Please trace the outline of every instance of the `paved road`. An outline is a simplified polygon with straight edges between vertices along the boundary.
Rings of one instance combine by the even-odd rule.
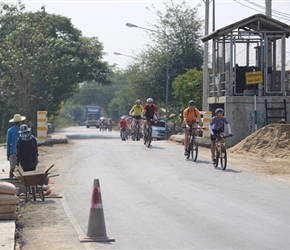
[[[117,240],[111,244],[92,243],[94,249],[266,249],[290,249],[290,199],[287,198],[290,190],[290,185],[262,175],[256,175],[243,171],[242,162],[230,163],[226,171],[214,170],[210,161],[209,149],[201,147],[197,163],[186,160],[183,155],[183,147],[177,143],[165,141],[154,141],[151,148],[146,148],[142,142],[128,141],[121,141],[117,132],[101,132],[95,128],[75,127],[63,131],[73,143],[72,150],[65,157],[62,176],[63,184],[62,189],[71,212],[77,223],[83,231],[87,233],[89,212],[94,178],[100,180],[106,224],[107,234]]]

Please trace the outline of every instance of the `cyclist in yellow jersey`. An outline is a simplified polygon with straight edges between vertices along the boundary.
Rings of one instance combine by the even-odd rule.
[[[195,102],[194,100],[190,100],[188,103],[188,108],[187,108],[183,111],[184,123],[185,127],[184,140],[184,144],[185,150],[184,155],[186,155],[190,152],[187,152],[188,140],[189,131],[191,126],[192,126],[195,128],[197,128],[197,119],[201,128],[202,127],[202,123],[200,111],[195,107]]]
[[[131,131],[132,131],[133,134],[134,132],[134,127],[136,123],[137,120],[140,124],[141,126],[141,115],[143,110],[143,106],[141,104],[141,100],[137,99],[135,102],[135,104],[131,109],[129,112],[129,115],[132,115],[133,119]]]

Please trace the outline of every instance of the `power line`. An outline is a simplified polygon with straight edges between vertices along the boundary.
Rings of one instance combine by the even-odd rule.
[[[290,22],[290,15],[284,12],[279,11],[272,9],[271,12],[272,10],[272,15],[278,18],[286,20]],[[249,0],[244,0],[247,2],[255,6],[264,10],[265,12],[265,6],[258,4]]]
[[[262,11],[260,10],[261,9],[264,11],[265,11],[265,6],[252,2],[249,0],[243,0],[246,2],[253,5],[258,8],[260,8],[260,9],[258,9],[248,6],[250,5],[244,4],[242,3],[237,0],[233,0],[237,3],[245,7],[253,10],[258,12]],[[282,12],[275,10],[272,9],[272,15],[277,18],[280,19],[286,20],[286,21],[290,22],[290,15],[284,12]]]

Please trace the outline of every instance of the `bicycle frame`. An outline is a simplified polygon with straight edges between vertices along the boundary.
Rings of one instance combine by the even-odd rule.
[[[136,119],[136,122],[134,124],[134,140],[139,140],[140,138],[140,134],[139,136],[140,130],[140,121]]]
[[[126,140],[126,132],[127,128],[126,127],[122,127],[121,130],[121,138],[123,141]]]
[[[225,136],[217,135],[216,138],[215,144],[216,158],[216,162],[214,163],[214,167],[217,167],[220,160],[221,169],[224,170],[226,169],[227,163],[227,153],[226,146],[224,138],[228,138],[230,136]]]
[[[188,160],[191,155],[192,160],[195,162],[197,160],[198,152],[198,143],[196,139],[195,130],[199,129],[198,128],[194,128],[192,123],[192,126],[191,124],[189,132],[188,136],[188,140],[187,151],[188,153],[186,157]]]
[[[144,144],[149,148],[151,144],[152,140],[152,122],[155,120],[153,119],[152,119],[148,121],[147,119],[146,127],[143,129],[147,129],[146,130],[144,134]]]

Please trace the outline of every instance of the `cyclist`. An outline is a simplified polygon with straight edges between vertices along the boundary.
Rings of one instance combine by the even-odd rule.
[[[221,108],[217,108],[215,111],[216,116],[212,117],[210,122],[209,129],[211,136],[211,150],[212,160],[214,164],[216,162],[215,149],[216,144],[215,143],[217,134],[223,136],[224,132],[224,126],[222,125],[226,124],[229,135],[230,136],[232,136],[231,129],[231,127],[226,117],[224,115],[223,117],[224,110]]]
[[[128,121],[124,118],[126,118],[125,116],[121,116],[121,118],[118,124],[118,126],[120,130],[120,136],[122,140],[125,140],[125,138],[122,138],[122,129],[123,129],[127,130],[128,128]]]
[[[141,115],[143,110],[143,106],[141,104],[141,100],[137,99],[135,102],[135,104],[131,109],[129,112],[129,115],[132,115],[133,119],[131,130],[132,130],[132,134],[134,134],[134,128],[137,120],[141,125],[140,121],[141,117]],[[140,132],[139,130],[138,133]],[[135,136],[137,136],[136,134]]]
[[[183,113],[185,129],[184,138],[184,146],[185,148],[184,155],[188,155],[189,152],[187,151],[188,143],[188,139],[190,127],[198,128],[197,127],[197,119],[201,128],[202,126],[201,114],[200,112],[195,106],[196,104],[194,100],[190,100],[188,103],[188,107],[185,109],[184,109]],[[195,131],[195,132],[197,136],[197,131]]]
[[[146,133],[146,126],[148,122],[149,121],[155,117],[156,121],[158,119],[159,115],[157,106],[154,104],[153,103],[153,99],[148,97],[147,102],[144,106],[142,113],[142,116],[145,116],[145,120],[143,124],[143,128],[144,136]]]

